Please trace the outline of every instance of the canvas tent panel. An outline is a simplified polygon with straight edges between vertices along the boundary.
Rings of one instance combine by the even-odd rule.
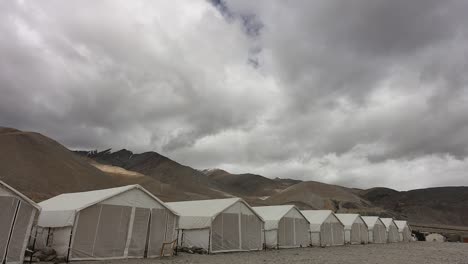
[[[289,246],[287,247],[294,246],[295,246],[295,242],[294,235],[295,235],[294,228],[294,218],[286,217],[284,218],[283,218],[285,222],[285,237],[284,246]]]
[[[73,259],[88,258],[93,256],[93,250],[96,237],[99,219],[101,211],[101,205],[96,205],[85,209],[79,212],[77,219],[75,230],[73,235],[73,239],[71,252],[71,258]]]
[[[130,243],[128,251],[128,256],[133,257],[144,257],[147,239],[148,226],[150,217],[150,209],[146,208],[135,208],[135,211],[133,224],[132,231],[130,239]]]
[[[343,245],[344,243],[344,230],[343,226],[339,223],[337,222],[335,222],[330,225],[332,225],[333,241],[332,245]]]
[[[310,243],[308,228],[309,225],[307,221],[303,218],[296,218],[294,219],[295,223],[295,230],[296,246],[300,246],[305,247],[309,245]]]
[[[405,226],[402,232],[402,240],[403,242],[407,242],[411,241],[411,233],[408,227],[406,226]]]
[[[352,244],[359,244],[361,243],[361,239],[360,226],[358,223],[353,223],[350,232],[350,241],[348,241]]]
[[[29,232],[31,228],[33,218],[35,214],[35,209],[30,205],[26,203],[21,201],[18,209],[17,214],[16,220],[12,231],[10,243],[8,247],[7,258],[7,263],[15,263],[22,262],[24,257],[24,253],[27,242]]]
[[[166,209],[151,209],[151,215],[150,234],[148,248],[148,256],[152,257],[159,256],[161,252],[162,244],[164,243],[164,239],[166,227],[166,219],[167,221],[166,213]]]
[[[211,241],[212,241],[211,247],[211,251],[215,252],[218,251],[223,250],[223,224],[223,215],[221,214],[217,216],[213,222],[212,227],[211,237],[212,237]]]
[[[321,225],[320,238],[320,245],[323,246],[328,246],[332,245],[332,235],[333,237],[332,228],[332,224],[328,222],[326,222]]]
[[[197,247],[207,249],[209,248],[209,242],[210,232],[208,228],[204,229],[184,230],[181,234],[180,241],[182,242],[179,242],[181,246],[186,247]]]
[[[240,249],[240,245],[239,236],[240,238],[239,229],[239,216],[238,214],[230,213],[222,213],[223,217],[223,249],[226,250],[231,250]]]
[[[380,224],[376,224],[374,227],[373,233],[374,243],[386,243],[387,239],[387,232],[385,227],[383,224],[379,223]]]
[[[177,237],[176,227],[177,223],[177,216],[168,210],[166,210],[167,221],[165,237],[165,241],[169,242],[174,241]]]
[[[359,230],[360,234],[361,242],[367,244],[369,241],[368,230],[367,226],[363,223],[361,224],[359,224]]]
[[[284,218],[282,218],[279,222],[277,232],[277,239],[276,243],[278,246],[281,245],[285,245],[286,241],[286,223]]]
[[[262,249],[262,233],[263,223],[256,215],[252,214],[248,216],[247,231],[248,229],[248,246],[249,250],[258,250]]]
[[[388,235],[388,242],[393,243],[398,242],[399,240],[399,233],[397,227],[395,225],[391,225],[389,228]]]
[[[212,242],[213,240],[212,249],[213,252],[220,251],[240,250],[240,244],[239,219],[239,214],[231,213],[227,213],[223,212],[216,217],[213,224],[212,235]]]
[[[126,245],[128,228],[132,211],[131,207],[123,206],[102,204],[101,207],[102,207],[99,220],[97,235],[94,246],[93,253],[93,257],[101,258],[124,257],[125,249]]]
[[[248,217],[250,216],[243,214],[241,214],[241,238],[242,240],[241,245],[243,250],[249,250],[248,234],[247,227],[248,229]]]
[[[72,229],[72,227],[64,227],[62,228],[53,228],[50,235],[49,240],[49,245],[56,250],[58,256],[67,256],[70,237]],[[47,239],[47,230],[50,228],[45,228],[40,237],[42,237],[41,238],[44,244],[45,243]],[[39,245],[35,248],[44,248]],[[36,244],[37,246],[37,241]]]
[[[8,238],[12,229],[12,227],[16,210],[19,200],[13,197],[9,196],[0,196],[0,207],[2,211],[0,215],[0,237],[3,239],[0,239],[0,261],[4,261],[6,250],[6,248],[8,241],[6,238]]]

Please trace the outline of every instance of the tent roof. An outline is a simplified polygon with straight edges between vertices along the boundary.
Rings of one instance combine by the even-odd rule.
[[[311,224],[322,224],[333,212],[330,210],[302,210],[301,212]]]
[[[345,228],[346,228],[350,229],[354,223],[355,223],[358,218],[360,218],[362,217],[358,214],[335,214],[338,219],[344,224]],[[364,222],[365,224],[365,221]]]
[[[262,216],[263,219],[267,221],[270,220],[278,220],[278,221],[288,213],[291,209],[295,208],[295,206],[293,205],[279,205],[275,206],[265,206],[253,207],[253,208],[258,214]]]
[[[379,217],[375,216],[362,216],[362,218],[367,225],[369,229],[372,229],[378,221],[382,222]]]
[[[277,229],[278,227],[279,221],[290,211],[295,209],[303,217],[307,220],[307,219],[297,207],[293,205],[276,205],[272,206],[265,206],[253,207],[253,208],[265,221],[265,229]]]
[[[136,183],[135,185],[129,185],[120,187],[105,189],[84,192],[68,193],[62,194],[49,199],[44,201],[38,204],[42,207],[43,211],[71,211],[69,210],[79,211],[98,203],[120,194],[133,189],[137,189],[143,191],[152,198],[156,200],[163,206],[175,213],[169,208],[158,198],[145,189]]]
[[[404,226],[408,226],[407,221],[401,220],[394,220],[394,221],[397,226],[399,230],[400,231],[404,231],[402,230],[406,227]]]
[[[206,216],[213,217],[220,213],[232,205],[239,201],[243,200],[239,198],[228,198],[226,199],[222,199],[200,200],[191,201],[171,202],[167,203],[167,205],[177,212],[181,216]]]
[[[263,218],[250,207],[243,199],[239,198],[228,198],[224,199],[218,199],[202,200],[188,201],[174,202],[166,203],[166,205],[174,210],[180,217],[179,224],[179,228],[184,229],[197,229],[206,228],[211,226],[211,222],[216,216],[236,203],[241,202],[263,221]]]
[[[392,218],[381,218],[381,220],[384,224],[387,229],[389,229],[389,228],[393,222],[395,224]]]
[[[41,207],[36,203],[26,196],[9,185],[2,181],[0,181],[0,186],[4,187],[6,189],[10,192],[18,196],[22,200],[29,204],[35,208],[40,211],[41,209]]]

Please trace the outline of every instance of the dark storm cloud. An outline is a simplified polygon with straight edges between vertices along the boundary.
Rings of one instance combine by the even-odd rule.
[[[49,1],[2,1],[0,5],[0,124],[42,132],[73,148],[126,148],[138,151],[157,150],[181,162],[198,168],[220,167],[237,172],[253,172],[272,177],[291,177],[366,187],[380,185],[401,188],[454,184],[468,184],[465,172],[468,168],[468,45],[468,2],[460,0],[438,1],[434,0],[266,1],[192,1],[178,2],[156,1]]]

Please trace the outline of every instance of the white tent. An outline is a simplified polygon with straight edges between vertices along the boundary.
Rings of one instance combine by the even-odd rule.
[[[161,254],[162,243],[176,240],[177,215],[156,197],[137,184],[122,187],[84,192],[62,194],[40,203],[42,210],[38,220],[38,225],[47,231],[48,245],[52,247],[57,251],[58,255],[65,256],[71,260],[86,260],[155,257]]]
[[[391,218],[381,218],[381,219],[385,226],[387,231],[387,242],[392,243],[399,242],[399,233],[398,228],[393,219]]]
[[[270,206],[252,207],[265,221],[264,234],[265,245],[270,248],[282,248],[305,247],[310,245],[309,225],[310,224],[301,212],[293,205],[281,205],[277,206]]]
[[[335,214],[338,218],[344,225],[345,235],[345,243],[354,244],[366,244],[369,242],[368,227],[367,225],[359,214]]]
[[[344,226],[331,210],[303,210],[302,213],[310,223],[311,241],[312,246],[331,246],[344,245]]]
[[[179,214],[179,246],[184,247],[197,247],[205,249],[210,253],[241,251],[258,250],[262,250],[262,231],[264,223],[263,219],[243,200],[239,198],[229,198],[225,199],[218,199],[167,203],[167,205]]]
[[[398,228],[399,234],[399,241],[404,242],[410,242],[412,239],[411,233],[412,233],[407,221],[400,220],[396,220],[394,221]]]
[[[443,235],[436,233],[433,233],[429,234],[425,236],[426,242],[445,242],[445,237]]]
[[[368,229],[369,239],[369,243],[386,243],[387,241],[387,233],[386,228],[384,224],[379,217],[375,216],[362,216],[362,218],[367,225]]]
[[[14,264],[23,263],[25,252],[34,220],[40,210],[39,206],[31,200],[5,183],[0,180],[0,263]]]

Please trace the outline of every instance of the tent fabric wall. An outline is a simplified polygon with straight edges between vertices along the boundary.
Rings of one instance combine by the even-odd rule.
[[[392,243],[399,242],[399,233],[398,228],[393,219],[391,218],[381,218],[381,219],[384,224],[386,228],[387,237],[387,241],[388,243]]]
[[[392,225],[391,227],[390,225],[388,232],[387,231],[388,237],[388,242],[390,243],[394,243],[399,242],[400,239],[399,238],[400,236],[399,235],[398,228],[396,226]]]
[[[369,239],[368,231],[368,227],[367,225],[359,214],[336,214],[336,217],[344,224],[345,236],[345,243],[354,244],[364,244],[368,243]]]
[[[344,245],[344,226],[341,222],[335,215],[332,211],[328,210],[306,210],[301,212],[306,218],[310,223],[311,241],[313,246],[335,246]]]
[[[402,242],[408,242],[412,241],[412,233],[407,221],[400,220],[396,220],[394,221],[398,228],[399,234],[399,241]]]
[[[381,223],[379,222],[374,226],[373,233],[373,239],[374,243],[386,243],[387,241],[387,234],[385,226]]]
[[[293,205],[279,205],[275,206],[266,206],[256,207],[252,208],[265,220],[265,229],[264,233],[265,241],[265,246],[269,248],[283,248],[304,247],[310,245],[309,224],[303,214]]]
[[[176,239],[177,215],[158,199],[138,185],[131,185],[110,189],[61,195],[50,199],[44,202],[46,215],[39,218],[39,223],[44,230],[50,229],[51,239],[48,246],[52,246],[61,256],[69,256],[70,260],[89,260],[110,259],[156,257],[160,255],[162,244]],[[74,215],[73,219],[62,218],[58,221],[49,221],[51,216],[56,215],[62,211],[69,215]],[[85,196],[81,202],[73,201]],[[46,227],[49,223],[53,227]],[[41,234],[42,241],[45,234]],[[71,241],[70,250],[68,245]],[[89,197],[94,196],[94,200]]]
[[[210,241],[210,228],[206,228],[202,229],[190,229],[180,230],[179,235],[180,236],[179,241],[179,245],[182,247],[194,247],[203,248],[207,250],[208,250]]]
[[[142,237],[147,237],[148,229],[150,218],[151,210],[147,208],[135,208],[133,224],[129,247],[128,250],[128,257],[140,257],[144,256],[146,247],[146,240],[138,239]]]
[[[180,216],[178,224],[179,228],[179,246],[186,247],[195,246],[203,248],[212,253],[239,251],[258,250],[262,250],[262,234],[264,221],[259,215],[255,213],[251,207],[240,198],[230,198],[226,199],[220,199],[180,202],[167,203]]]
[[[369,241],[369,243],[387,243],[387,231],[385,225],[379,217],[375,216],[362,216],[362,218],[367,225],[368,229]]]
[[[0,239],[0,262],[5,262],[8,264],[18,264],[23,262],[25,252],[30,236],[32,226],[37,214],[40,210],[40,207],[31,200],[0,180]]]

